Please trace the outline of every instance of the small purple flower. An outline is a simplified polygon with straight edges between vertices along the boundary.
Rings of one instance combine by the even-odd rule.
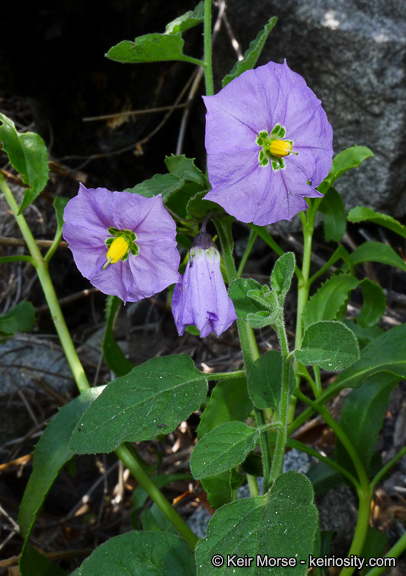
[[[332,161],[332,129],[319,100],[301,76],[289,69],[285,60],[284,64],[269,63],[254,70],[248,70],[229,83],[217,95],[204,97],[206,108],[206,147],[208,154],[208,174],[212,189],[204,198],[219,204],[230,214],[242,222],[252,222],[258,225],[266,225],[281,220],[290,220],[299,212],[307,209],[306,197],[320,197],[320,193],[315,189],[328,174]]]
[[[172,299],[172,309],[178,333],[182,335],[187,325],[194,325],[199,329],[201,338],[207,337],[213,330],[218,338],[237,318],[233,304],[227,293],[220,267],[220,255],[213,243],[210,235],[205,232],[201,232],[196,237],[189,254],[189,258],[184,275],[181,278],[179,283],[175,286]]]
[[[80,183],[78,195],[69,201],[64,212],[63,236],[68,242],[78,269],[89,281],[103,293],[117,296],[125,302],[134,302],[152,296],[179,280],[178,268],[180,259],[176,241],[176,225],[165,209],[160,195],[152,198],[147,198],[128,192],[111,192],[105,188],[87,189]]]

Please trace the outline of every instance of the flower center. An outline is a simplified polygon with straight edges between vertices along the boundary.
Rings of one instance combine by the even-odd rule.
[[[291,154],[298,154],[293,151],[293,141],[289,140],[283,139],[286,133],[286,129],[280,124],[276,124],[270,133],[266,131],[260,131],[255,143],[262,148],[259,154],[258,160],[261,167],[265,167],[270,163],[274,171],[285,169],[286,166],[283,158]]]
[[[130,230],[119,230],[113,227],[110,227],[107,232],[114,237],[106,238],[105,243],[108,248],[106,256],[107,259],[105,263],[102,267],[103,271],[110,264],[115,264],[121,260],[126,261],[130,253],[135,256],[139,253],[139,247],[135,242],[136,238],[136,234]]]

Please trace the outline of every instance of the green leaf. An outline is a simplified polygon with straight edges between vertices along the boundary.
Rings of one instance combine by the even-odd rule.
[[[362,244],[351,254],[351,258],[355,266],[356,265],[365,262],[377,262],[393,266],[401,269],[401,270],[406,271],[406,264],[400,256],[389,246],[380,242],[372,241],[370,242],[366,242]]]
[[[117,296],[108,296],[106,300],[106,307],[105,312],[106,320],[106,324],[104,336],[102,344],[103,355],[106,363],[109,368],[117,376],[122,376],[130,372],[134,368],[134,364],[126,358],[123,352],[117,343],[114,337],[114,326],[117,315],[121,306],[122,302]]]
[[[253,314],[248,314],[246,319],[250,326],[255,329],[259,329],[274,324],[278,317],[278,314],[271,314],[267,311],[260,311]]]
[[[204,18],[204,2],[202,1],[197,5],[193,11],[189,11],[174,20],[167,25],[165,30],[166,34],[170,34],[174,33],[183,32],[203,22]]]
[[[331,241],[340,242],[346,231],[346,226],[347,220],[345,207],[343,202],[341,196],[334,187],[330,187],[327,191],[319,206],[319,211],[323,214],[324,228],[324,236],[326,241]]]
[[[187,213],[190,217],[195,218],[200,221],[203,221],[205,217],[208,212],[224,212],[223,208],[222,208],[217,204],[208,200],[203,199],[208,194],[208,189],[201,192],[196,193],[187,203],[186,208]]]
[[[235,473],[235,470],[230,470],[209,478],[205,478],[200,481],[203,488],[207,495],[207,498],[211,506],[216,509],[232,501],[235,497],[232,486],[232,479]]]
[[[350,395],[346,398],[339,422],[340,426],[350,440],[365,468],[369,469],[379,432],[382,427],[387,407],[392,391],[400,380],[399,376],[388,373],[380,373],[370,377],[358,388],[352,391]],[[336,459],[338,464],[356,476],[356,470],[342,443],[337,439],[336,448]]]
[[[27,544],[22,555],[20,556],[19,565],[21,576],[67,576],[67,572],[51,562],[42,554],[33,547]]]
[[[0,317],[0,338],[7,337],[16,333],[29,330],[35,323],[35,308],[30,302],[22,301],[12,308],[4,315]]]
[[[337,377],[330,389],[335,391],[349,387],[357,388],[369,377],[379,372],[389,372],[402,378],[406,378],[406,324],[404,324],[390,329],[374,340],[362,350],[360,360],[337,376]]]
[[[245,320],[250,313],[255,313],[262,310],[262,306],[249,299],[247,295],[250,290],[259,290],[263,287],[258,282],[249,278],[247,279],[237,279],[230,284],[229,291],[229,296],[233,302],[237,316]]]
[[[167,434],[173,431],[181,421],[186,420],[205,400],[207,392],[207,380],[195,367],[191,358],[185,354],[154,358],[135,368],[128,374],[119,378],[107,385],[103,393],[85,413],[73,433],[70,445],[71,449],[80,454],[112,451],[125,441],[144,441],[152,439],[163,433]]]
[[[370,208],[359,206],[350,210],[348,217],[348,221],[355,223],[363,221],[370,221],[385,227],[405,238],[406,238],[406,227],[394,218],[386,214],[376,212]]]
[[[149,34],[136,38],[134,42],[125,40],[114,46],[107,52],[106,57],[112,60],[123,63],[135,63],[165,61],[180,60],[195,63],[200,62],[183,54],[184,41],[180,32],[166,34],[158,34],[160,33]]]
[[[327,280],[309,300],[306,304],[303,315],[304,328],[307,329],[310,325],[322,320],[330,320],[341,319],[342,315],[341,312],[349,297],[350,292],[358,286],[359,280],[352,276],[345,274],[341,274],[332,277]]]
[[[374,156],[373,152],[369,149],[367,147],[355,145],[337,154],[333,159],[332,167],[330,170],[329,174],[326,178],[320,185],[318,189],[321,193],[325,194],[330,186],[332,186],[334,183],[342,174],[351,169],[357,167],[366,159]]]
[[[185,217],[187,213],[186,207],[191,198],[195,197],[203,189],[202,195],[206,194],[209,188],[209,185],[205,175],[195,166],[194,159],[186,158],[184,155],[178,156],[171,155],[170,157],[166,157],[165,162],[170,173],[166,174],[156,174],[152,178],[141,183],[132,188],[127,191],[151,198],[158,195],[162,195],[163,203],[180,215]]]
[[[252,401],[258,409],[272,408],[278,412],[280,404],[282,375],[282,357],[279,351],[272,350],[267,352],[257,359],[253,364],[248,375],[248,391]],[[290,369],[290,393],[293,393],[296,383],[293,371]]]
[[[210,399],[203,413],[200,418],[200,422],[197,431],[197,436],[199,440],[209,432],[221,424],[231,421],[245,421],[252,410],[252,405],[247,390],[247,386],[246,377],[220,381],[214,388],[211,393]]]
[[[352,331],[341,322],[329,321],[322,321],[312,324],[305,332],[301,345],[301,349],[293,351],[295,358],[300,362],[306,365],[315,365],[329,371],[337,371],[352,365],[359,357],[359,350],[357,341]]]
[[[345,319],[344,322],[354,333],[358,341],[360,348],[362,349],[374,340],[383,334],[384,330],[380,327],[376,325],[369,328],[364,328],[357,323],[353,320]]]
[[[57,221],[57,229],[55,235],[55,237],[62,234],[62,230],[64,222],[63,217],[65,208],[70,199],[60,196],[56,196],[53,202],[53,204]]]
[[[25,190],[24,197],[19,212],[20,213],[30,204],[31,204],[46,186],[49,176],[48,156],[47,149],[43,140],[39,135],[31,132],[27,132],[22,134],[18,133],[13,122],[3,114],[0,113],[0,141],[3,146],[3,151],[8,154],[10,163],[21,176],[23,183],[30,187]]]
[[[198,184],[203,188],[208,188],[208,180],[201,170],[195,166],[194,159],[188,158],[184,155],[177,155],[171,154],[171,156],[165,158],[165,163],[168,169],[169,173],[181,179],[187,180]]]
[[[192,453],[190,461],[191,472],[196,479],[205,478],[209,478],[236,467],[242,463],[250,451],[254,449],[259,434],[256,428],[252,428],[241,422],[227,422],[219,426],[207,434],[200,440],[197,443]]]
[[[198,542],[196,550],[197,574],[201,576],[223,576],[228,574],[257,576],[258,572],[257,553],[263,558],[266,553],[272,558],[291,558],[295,560],[295,566],[268,568],[268,572],[284,576],[305,576],[307,572],[308,555],[312,553],[314,539],[317,528],[317,510],[313,502],[313,492],[310,481],[303,475],[293,471],[279,476],[270,491],[263,497],[245,498],[226,505],[217,510],[209,524],[206,538]],[[250,566],[238,567],[230,566],[226,559],[241,557],[246,555],[254,559]],[[216,555],[223,556],[224,562],[223,566],[214,566],[211,559]]]
[[[289,291],[296,265],[295,256],[293,252],[287,252],[277,260],[271,274],[270,284],[273,290],[277,295],[281,305],[282,305],[288,291]]]
[[[368,530],[363,549],[361,555],[362,558],[365,558],[365,563],[368,567],[368,561],[372,558],[383,557],[388,543],[388,538],[386,534],[382,531],[372,527],[368,525]],[[364,567],[361,575],[367,574],[368,568]]]
[[[188,543],[178,536],[164,532],[142,532],[132,531],[121,535],[111,538],[95,550],[71,576],[93,576],[97,575],[110,576],[173,576],[196,576],[196,571],[193,554]]]
[[[376,325],[384,313],[386,308],[386,300],[385,295],[381,287],[370,279],[366,278],[359,283],[363,293],[363,305],[359,314],[356,319],[357,323],[366,328]]]
[[[164,514],[161,510],[154,502],[151,507],[144,510],[141,515],[142,527],[145,532],[167,532],[171,533],[178,534],[178,532],[176,528],[171,522]]]
[[[74,453],[68,446],[71,435],[81,416],[101,392],[104,386],[87,389],[81,395],[59,410],[57,414],[46,428],[34,450],[33,463],[33,470],[23,496],[20,508],[18,521],[22,537],[27,539],[34,524],[37,515],[46,495],[63,465],[70,460]]]
[[[323,493],[340,485],[343,485],[343,477],[337,470],[324,461],[320,461],[310,468],[306,475],[312,483],[314,491],[318,494]]]
[[[225,76],[222,81],[222,87],[226,86],[231,81],[247,70],[254,68],[261,53],[267,39],[271,31],[279,19],[273,16],[266,25],[263,30],[259,32],[256,38],[251,42],[247,51],[245,52],[243,60],[236,63],[230,73]]]

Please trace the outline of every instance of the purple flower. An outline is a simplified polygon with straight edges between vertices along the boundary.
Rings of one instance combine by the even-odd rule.
[[[289,69],[285,60],[284,64],[269,63],[254,70],[246,71],[223,88],[217,95],[204,97],[207,110],[206,121],[206,147],[208,154],[208,174],[212,189],[204,198],[217,203],[238,220],[259,225],[267,225],[283,219],[291,220],[298,212],[308,209],[305,197],[320,197],[320,193],[315,189],[328,174],[332,161],[332,130],[320,101],[306,84],[303,78]]]
[[[210,235],[202,231],[195,239],[189,254],[189,258],[184,275],[181,278],[179,283],[175,286],[172,299],[172,309],[178,333],[182,335],[187,325],[194,325],[199,329],[201,338],[207,337],[213,330],[218,338],[237,318],[232,301],[228,296],[220,268],[220,255],[213,243]]]
[[[134,302],[153,295],[179,280],[178,268],[180,257],[177,248],[175,223],[164,208],[161,196],[147,198],[127,192],[111,192],[105,188],[87,189],[81,183],[78,195],[69,201],[64,212],[63,236],[68,242],[78,269],[97,288],[104,293],[120,297],[125,302]]]

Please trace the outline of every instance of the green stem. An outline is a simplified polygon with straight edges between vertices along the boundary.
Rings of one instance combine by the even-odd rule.
[[[308,299],[310,285],[309,282],[309,276],[311,259],[312,241],[314,227],[314,223],[310,214],[306,216],[304,212],[300,212],[299,215],[302,221],[303,227],[303,238],[304,248],[302,264],[302,279],[299,280],[298,285],[298,301],[297,318],[295,344],[296,349],[300,347],[303,334],[303,312]]]
[[[383,478],[399,459],[403,457],[406,453],[406,447],[404,447],[400,452],[385,465],[376,475],[372,480],[370,483],[371,492],[373,492],[377,483]]]
[[[204,69],[206,86],[206,94],[209,96],[214,94],[214,89],[212,69],[212,47],[211,14],[211,0],[205,0],[204,11],[204,57],[205,65]]]
[[[257,237],[257,233],[254,230],[250,229],[249,237],[247,245],[237,271],[237,277],[239,278],[241,275],[243,271],[250,253]]]
[[[199,540],[196,536],[169,502],[151,480],[133,455],[130,448],[127,444],[123,444],[115,450],[116,454],[133,475],[137,481],[145,490],[151,498],[169,520],[177,529],[181,535],[190,545],[193,550]]]
[[[216,380],[227,380],[237,378],[245,377],[246,375],[246,371],[244,370],[237,370],[239,371],[228,372],[224,372],[205,374],[205,376],[209,381]]]
[[[315,377],[315,381],[316,387],[314,391],[315,395],[316,398],[320,396],[322,392],[322,387],[321,383],[320,370],[319,366],[314,366],[313,368]]]
[[[35,265],[34,260],[31,256],[25,255],[17,255],[15,256],[10,256],[0,257],[0,264],[18,262],[28,262],[34,265]]]
[[[335,433],[336,437],[340,440],[352,461],[356,470],[359,480],[359,485],[357,488],[357,492],[359,503],[358,517],[355,531],[353,539],[348,555],[355,555],[360,556],[364,546],[369,524],[371,500],[372,495],[367,474],[364,466],[359,456],[348,437],[339,425],[331,416],[327,409],[315,403],[308,398],[297,389],[295,393],[298,398],[309,405],[322,416],[325,421]],[[350,576],[356,567],[347,567],[341,571],[340,576]]]
[[[384,558],[398,558],[406,549],[406,531],[395,545],[385,554]],[[384,567],[376,567],[371,570],[367,572],[366,576],[379,576],[384,573],[387,567],[383,566]],[[391,567],[394,567],[393,563]]]
[[[214,221],[219,237],[222,249],[222,254],[227,273],[229,284],[238,277],[233,256],[233,241],[231,231],[231,227],[233,220],[230,216]],[[237,324],[240,340],[246,374],[248,374],[254,361],[259,357],[259,353],[253,330],[244,320],[239,318]],[[268,436],[266,433],[261,433],[259,442],[262,454],[263,469],[264,475],[264,493],[268,488],[268,481],[270,470],[270,452]],[[264,426],[265,420],[262,411],[254,407],[257,427]]]
[[[278,417],[282,424],[281,428],[278,428],[273,456],[272,462],[272,466],[269,479],[269,484],[272,484],[283,471],[283,462],[287,438],[288,413],[290,400],[289,385],[289,377],[290,363],[288,359],[289,350],[287,338],[283,322],[283,309],[282,307],[280,312],[281,318],[278,326],[276,326],[278,339],[281,347],[282,359],[282,381],[280,405]]]

